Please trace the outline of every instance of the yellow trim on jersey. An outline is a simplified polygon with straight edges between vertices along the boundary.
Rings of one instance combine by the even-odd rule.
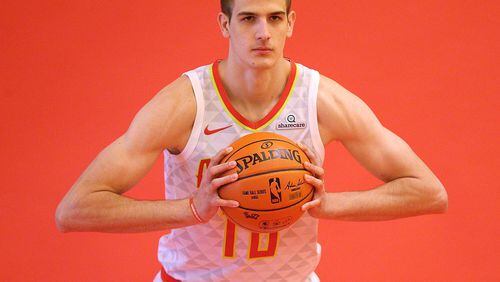
[[[270,238],[270,233],[259,233],[259,238],[257,247],[257,251],[264,251],[268,250]],[[264,235],[262,238],[261,235]],[[264,239],[265,238],[267,239]]]
[[[237,124],[241,127],[252,132],[257,132],[266,127],[274,121],[281,113],[286,106],[290,98],[293,94],[295,90],[295,85],[300,73],[298,66],[296,64],[296,73],[291,87],[287,97],[283,104],[280,108],[278,112],[267,122],[263,125],[255,129],[247,126],[238,120],[229,110],[224,102],[217,86],[215,80],[213,72],[213,64],[211,64],[209,72],[211,81],[217,95],[225,111],[233,120]]]
[[[272,256],[270,257],[274,257],[272,258],[276,257],[278,251],[280,239],[280,234],[278,230],[277,232],[276,243],[276,247]]]
[[[250,260],[255,259],[257,258],[253,258],[251,257],[252,241],[252,232],[249,232],[248,246],[247,251],[247,259]]]

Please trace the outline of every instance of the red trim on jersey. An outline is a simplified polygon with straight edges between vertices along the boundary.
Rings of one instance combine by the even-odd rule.
[[[161,278],[163,282],[181,282],[181,281],[174,278],[167,274],[164,268],[162,266],[161,271]]]
[[[290,60],[291,66],[291,70],[289,75],[284,89],[280,96],[279,100],[272,109],[265,117],[258,121],[254,122],[248,120],[239,113],[232,105],[226,92],[221,80],[219,72],[218,67],[220,60],[218,60],[213,63],[213,73],[216,86],[225,105],[230,112],[238,121],[247,126],[253,129],[257,129],[266,123],[271,119],[277,114],[291,93],[291,88],[293,84],[296,74],[296,64]]]

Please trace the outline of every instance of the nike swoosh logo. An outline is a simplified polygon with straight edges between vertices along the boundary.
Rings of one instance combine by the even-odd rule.
[[[232,124],[229,125],[221,128],[213,129],[215,130],[210,130],[208,127],[208,125],[205,127],[204,132],[205,135],[210,135],[218,132],[228,128],[232,126]]]

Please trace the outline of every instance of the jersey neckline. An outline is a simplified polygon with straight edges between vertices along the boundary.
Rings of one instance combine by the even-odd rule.
[[[269,112],[260,120],[253,122],[247,119],[238,112],[232,105],[222,82],[219,72],[219,64],[221,60],[216,60],[211,67],[211,76],[214,88],[221,101],[226,111],[233,120],[242,127],[255,132],[265,127],[277,118],[285,106],[295,87],[294,88],[298,75],[298,70],[296,64],[290,60],[291,66],[290,74],[288,76],[287,81],[278,101]]]

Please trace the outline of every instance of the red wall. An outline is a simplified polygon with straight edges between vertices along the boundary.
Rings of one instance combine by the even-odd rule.
[[[227,43],[221,36],[215,21],[219,1],[58,1],[2,1],[0,12],[0,143],[2,186],[0,196],[0,281],[151,281],[158,267],[156,260],[157,241],[163,232],[140,234],[58,233],[54,222],[54,212],[59,201],[96,154],[125,130],[136,112],[159,90],[183,72],[226,55]],[[317,273],[326,281],[499,281],[498,199],[499,137],[498,95],[499,3],[491,0],[477,1],[398,1],[318,0],[293,2],[298,15],[294,37],[288,42],[286,55],[333,78],[366,101],[386,126],[405,139],[443,181],[449,193],[449,211],[446,215],[427,216],[384,222],[352,222],[322,221],[319,232],[324,254]],[[381,183],[360,167],[338,143],[327,148],[327,182],[330,192],[370,188]],[[163,196],[162,165],[160,159],[149,175],[127,195],[139,198],[158,199]]]

